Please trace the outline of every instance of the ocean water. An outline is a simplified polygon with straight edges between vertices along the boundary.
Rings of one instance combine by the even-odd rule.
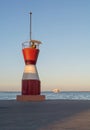
[[[76,91],[69,92],[65,92],[65,91],[57,93],[46,91],[45,91],[41,93],[41,95],[45,95],[46,96],[46,100],[60,99],[75,100],[90,100],[90,92],[74,92]],[[13,100],[14,99],[15,100],[17,95],[21,95],[21,93],[19,92],[0,92],[0,100]]]

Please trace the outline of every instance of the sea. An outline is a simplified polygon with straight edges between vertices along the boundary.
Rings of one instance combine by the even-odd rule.
[[[90,100],[90,92],[89,91],[85,92],[86,91],[79,91],[81,92],[77,91],[64,91],[57,93],[55,93],[51,91],[44,91],[40,93],[42,94],[40,95],[45,95],[46,96],[46,100],[53,100],[60,99],[64,100],[62,99],[71,100]],[[19,92],[0,92],[0,100],[15,100],[17,95],[21,95],[21,93]]]

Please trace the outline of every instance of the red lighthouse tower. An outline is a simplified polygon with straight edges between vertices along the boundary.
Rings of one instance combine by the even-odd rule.
[[[39,53],[39,46],[41,43],[40,41],[36,40],[31,40],[31,36],[30,37],[30,41],[24,42],[22,44],[22,51],[24,59],[25,65],[23,74],[22,79],[22,90],[21,95],[18,95],[17,98],[18,101],[41,101],[45,100],[45,96],[44,95],[40,95],[41,93],[41,84],[37,70],[36,65],[37,60]],[[31,12],[30,15],[31,17]],[[31,30],[30,33],[31,34]]]

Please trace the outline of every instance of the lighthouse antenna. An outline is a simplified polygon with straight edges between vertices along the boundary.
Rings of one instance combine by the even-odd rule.
[[[30,12],[30,42],[31,44],[32,34],[32,12]]]

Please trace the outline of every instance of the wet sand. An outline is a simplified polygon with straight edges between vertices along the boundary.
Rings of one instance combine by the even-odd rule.
[[[90,130],[90,101],[86,101],[68,100],[48,100],[40,102],[21,102],[14,100],[0,100],[0,130]]]

